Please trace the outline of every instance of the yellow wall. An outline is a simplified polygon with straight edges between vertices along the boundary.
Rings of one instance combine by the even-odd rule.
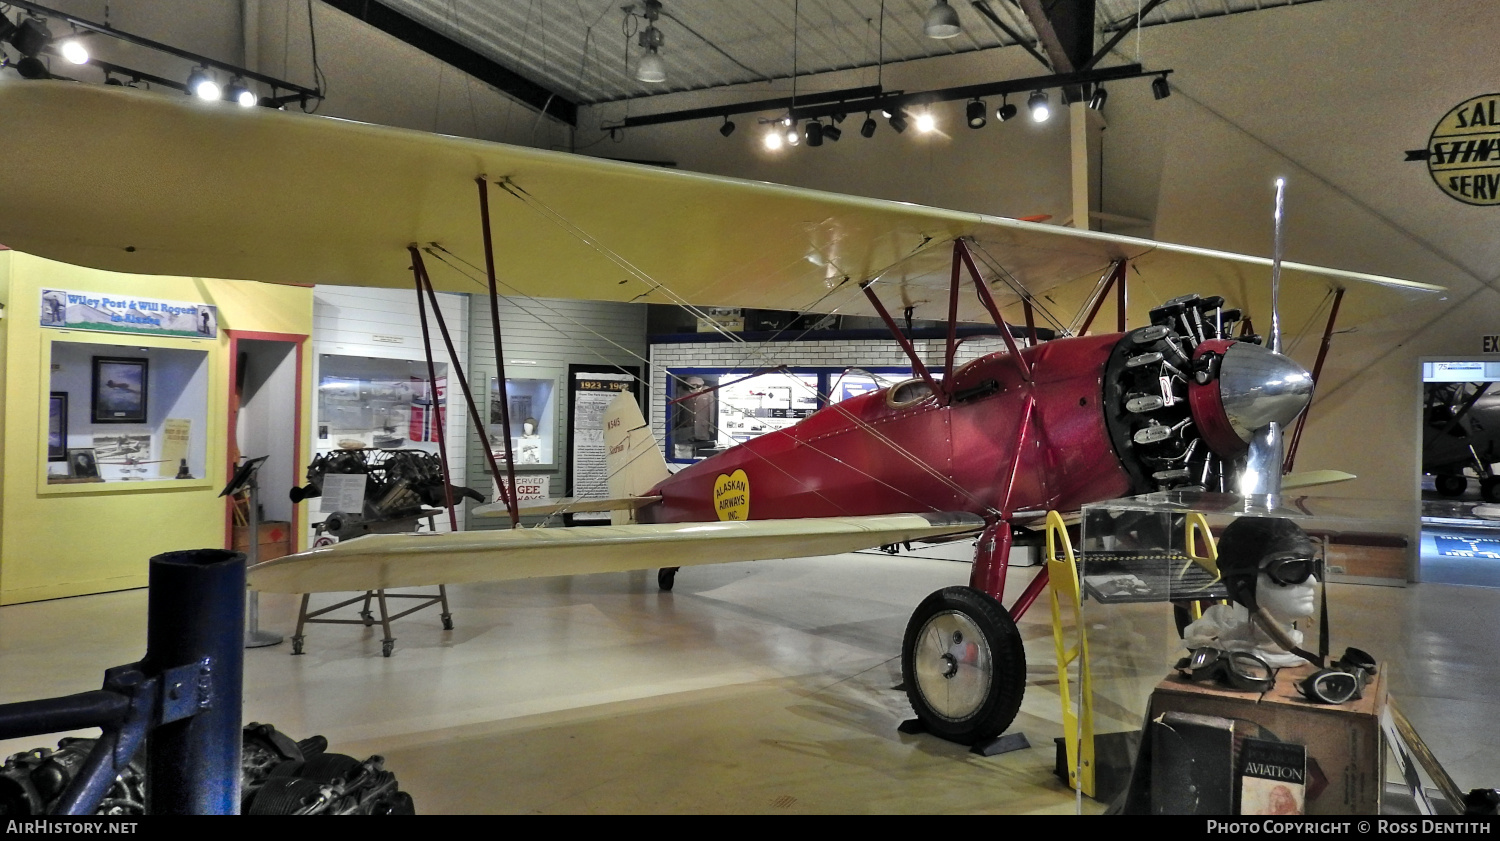
[[[311,335],[312,289],[200,278],[131,275],[87,269],[11,251],[0,253],[0,302],[6,307],[0,325],[0,381],[5,407],[0,416],[0,605],[146,586],[149,557],[169,550],[225,547],[225,502],[216,496],[226,481],[227,429],[230,359],[228,330]],[[207,441],[207,475],[198,480],[168,480],[118,484],[47,485],[44,439],[52,341],[200,349],[208,353],[208,416]],[[204,303],[218,306],[220,333],[217,340],[135,336],[40,327],[38,318],[41,288],[56,288]],[[303,345],[302,430],[311,429],[311,347]],[[304,470],[311,451],[305,434],[298,453],[297,476]]]

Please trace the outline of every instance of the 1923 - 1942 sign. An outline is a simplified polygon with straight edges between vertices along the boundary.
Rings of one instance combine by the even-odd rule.
[[[1406,151],[1406,161],[1426,161],[1430,173],[1438,187],[1454,199],[1468,204],[1486,206],[1500,205],[1500,92],[1473,97],[1454,107],[1436,124],[1425,149]]]

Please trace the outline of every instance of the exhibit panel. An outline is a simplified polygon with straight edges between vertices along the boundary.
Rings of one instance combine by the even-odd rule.
[[[694,334],[651,337],[652,393],[650,420],[654,437],[663,444],[669,463],[687,464],[770,431],[792,425],[816,409],[911,377],[911,363],[894,339],[835,338],[778,342],[735,342]],[[955,358],[956,366],[1006,347],[1000,337],[979,335],[963,340]],[[914,347],[935,378],[941,379],[945,343],[940,339],[915,339]],[[790,374],[775,371],[785,366]]]
[[[734,368],[673,368],[666,370],[666,399],[671,418],[663,445],[670,463],[691,463],[773,431],[787,429],[828,405],[880,388],[884,388],[910,376],[910,369],[877,367],[872,369],[835,367],[809,368],[799,367],[767,372],[762,369]]]
[[[3,476],[0,480],[0,603],[14,603],[145,586],[148,557],[186,547],[227,546],[226,502],[218,497],[231,453],[227,411],[232,385],[229,329],[303,335],[311,330],[311,290],[215,279],[131,275],[76,267],[12,251],[3,251],[6,317],[3,321],[5,426]],[[298,471],[305,464],[306,448],[297,448]]]

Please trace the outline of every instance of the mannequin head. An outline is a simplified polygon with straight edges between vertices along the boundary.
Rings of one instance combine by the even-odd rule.
[[[526,436],[530,436],[536,434],[537,424],[537,420],[532,417],[528,417],[523,421],[522,434]]]
[[[1227,527],[1219,541],[1218,567],[1233,600],[1253,611],[1258,607],[1264,607],[1278,619],[1288,621],[1312,615],[1315,610],[1315,589],[1318,582],[1314,573],[1316,561],[1311,540],[1295,522],[1284,518],[1247,517],[1237,519]]]

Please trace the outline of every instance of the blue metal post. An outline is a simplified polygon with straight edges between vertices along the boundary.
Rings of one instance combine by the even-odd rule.
[[[237,814],[241,797],[242,688],[246,582],[245,555],[236,552],[209,549],[164,553],[150,560],[147,653],[141,665],[147,676],[161,676],[161,709],[189,703],[197,707],[196,714],[158,726],[147,738],[147,768],[150,785],[147,808],[149,814]],[[185,674],[179,667],[195,663],[202,666]]]

